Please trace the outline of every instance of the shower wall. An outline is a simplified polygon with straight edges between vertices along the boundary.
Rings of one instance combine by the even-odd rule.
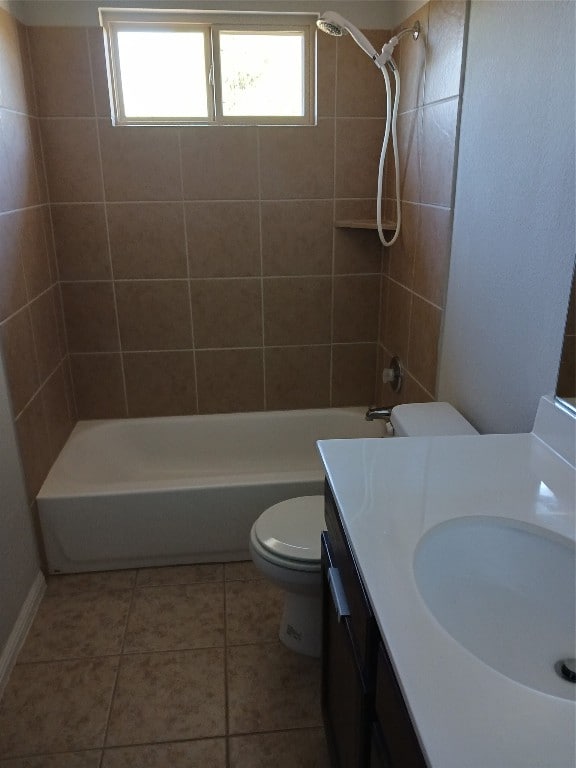
[[[29,27],[29,35],[72,377],[79,418],[123,417],[370,404],[374,399],[380,303],[381,250],[376,233],[334,228],[335,219],[373,215],[379,149],[384,127],[384,89],[380,73],[350,39],[337,40],[319,34],[318,95],[319,119],[317,127],[111,127],[101,29],[93,28]],[[381,45],[390,32],[371,30],[368,36]]]
[[[381,391],[379,400],[387,403],[423,401],[437,398],[438,351],[441,335],[450,257],[455,176],[465,33],[469,3],[462,0],[448,1],[432,0],[400,25],[406,28],[419,19],[423,34],[416,44],[408,35],[404,37],[396,50],[402,80],[399,105],[398,130],[400,153],[400,174],[403,226],[399,240],[390,250],[388,261],[384,265],[378,346],[379,360],[386,366],[392,354],[399,355],[406,369],[405,386],[398,396],[392,395],[389,386],[378,385]],[[388,156],[386,179],[387,211],[392,219],[393,167]]]
[[[29,504],[33,500],[47,472],[73,426],[74,414],[52,239],[44,170],[41,156],[39,127],[32,84],[26,29],[7,12],[0,8],[0,344],[5,367],[12,414],[25,473]]]

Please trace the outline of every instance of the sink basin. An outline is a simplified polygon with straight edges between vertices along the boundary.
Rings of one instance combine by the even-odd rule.
[[[558,660],[576,657],[576,549],[573,542],[540,528],[497,517],[455,518],[430,530],[419,543],[414,560],[414,572],[418,588],[428,608],[439,623],[462,646],[491,667],[514,681],[547,694],[572,700],[576,699],[576,684],[561,678],[554,669]]]

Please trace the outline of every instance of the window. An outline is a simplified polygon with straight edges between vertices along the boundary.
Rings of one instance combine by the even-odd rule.
[[[113,123],[117,125],[254,124],[311,125],[315,123],[315,15],[205,12],[189,11],[156,11],[100,9],[100,19],[104,32]]]

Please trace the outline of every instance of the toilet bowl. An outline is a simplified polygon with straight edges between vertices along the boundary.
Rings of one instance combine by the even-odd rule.
[[[293,498],[279,503],[265,510],[252,527],[250,537],[250,554],[255,565],[262,574],[284,591],[284,606],[278,637],[289,648],[305,655],[320,656],[321,614],[320,536],[324,526],[324,496],[317,495]]]
[[[263,512],[251,528],[249,548],[253,562],[261,573],[284,591],[284,606],[278,637],[290,649],[309,656],[319,656],[321,647],[321,589],[320,536],[325,527],[324,518],[324,496],[319,495],[293,498],[274,505]],[[392,410],[391,420],[397,436],[429,436],[478,434],[460,413],[447,403],[431,403],[399,405]]]

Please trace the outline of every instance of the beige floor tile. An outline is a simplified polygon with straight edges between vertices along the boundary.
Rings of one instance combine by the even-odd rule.
[[[284,598],[283,592],[277,587],[265,580],[257,581],[234,581],[226,583],[226,622],[227,644],[234,645],[262,642],[275,642],[278,638],[279,626],[282,613]]]
[[[80,750],[102,747],[107,719],[118,663],[117,656],[99,659],[17,665],[14,669],[0,705],[0,757]]]
[[[138,571],[137,580],[137,586],[156,586],[179,585],[200,582],[205,582],[222,581],[223,577],[223,564],[195,564],[193,565],[152,568],[142,569]]]
[[[329,768],[330,764],[323,729],[310,729],[232,737],[230,741],[230,768],[284,768]]]
[[[224,646],[224,583],[206,584],[136,588],[127,629],[124,648],[125,652],[147,651],[180,650],[205,647]]]
[[[320,695],[320,661],[292,652],[279,643],[232,647],[228,649],[228,679],[229,733],[234,734],[319,726],[321,722]]]
[[[34,661],[49,661],[94,656],[106,656],[120,653],[132,594],[132,590],[116,590],[102,593],[90,592],[69,595],[45,596],[41,604],[23,648],[18,658],[19,663]]]
[[[106,742],[108,746],[116,746],[219,736],[225,733],[225,705],[223,649],[204,649],[200,650],[138,655],[130,655],[122,657],[116,690],[113,702]]]
[[[263,579],[262,574],[257,570],[252,561],[241,561],[237,562],[229,562],[224,564],[225,581],[246,580],[258,580]]]
[[[119,570],[102,572],[49,576],[47,584],[47,594],[51,596],[58,595],[69,595],[82,593],[88,591],[96,591],[101,592],[105,590],[129,589],[134,586],[136,575],[136,570]]]
[[[205,740],[143,746],[108,749],[104,753],[102,768],[226,768],[226,747],[224,739],[211,739]]]
[[[4,761],[0,761],[0,768],[99,768],[102,754],[100,750],[93,751],[69,753],[22,758]]]

